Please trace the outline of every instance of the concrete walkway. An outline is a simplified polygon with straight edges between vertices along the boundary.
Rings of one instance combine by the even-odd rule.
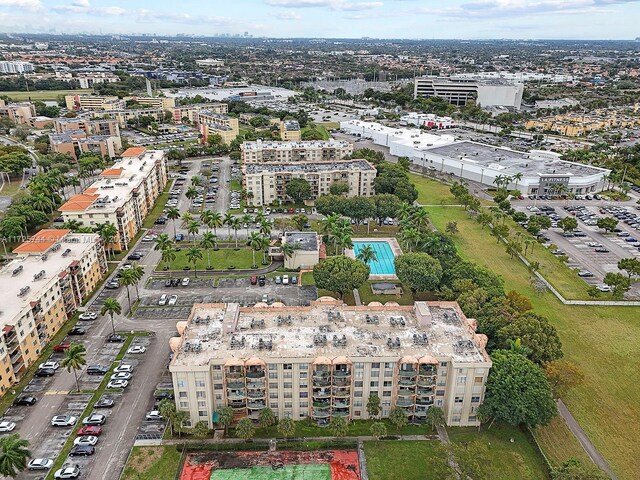
[[[589,439],[587,435],[577,422],[561,399],[557,399],[557,404],[559,413],[566,423],[571,431],[595,464],[610,476],[614,480],[618,480],[608,463]]]
[[[194,444],[227,443],[233,444],[246,442],[239,438],[232,438],[216,439],[212,438],[202,439],[186,438],[184,439],[172,439],[158,440],[156,444],[169,445]],[[328,437],[303,437],[302,440],[306,441],[335,441],[350,440],[360,442],[373,441],[378,440],[374,436],[358,436],[336,437],[326,436]],[[387,436],[392,436],[397,438],[402,441],[436,441],[440,437],[433,435],[393,435],[393,432],[389,432]],[[257,443],[268,443],[274,440],[278,441],[285,441],[281,439],[263,438],[255,438],[251,441]],[[300,438],[291,437],[289,441],[301,440]]]

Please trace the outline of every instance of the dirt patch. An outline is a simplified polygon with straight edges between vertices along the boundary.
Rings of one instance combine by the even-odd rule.
[[[139,450],[133,454],[131,460],[130,458],[129,466],[133,468],[136,472],[143,473],[149,470],[161,457],[164,451],[163,447],[148,447],[143,450]]]

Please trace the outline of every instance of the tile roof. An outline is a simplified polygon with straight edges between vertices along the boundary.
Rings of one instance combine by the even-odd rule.
[[[123,168],[106,168],[101,172],[101,176],[106,177],[118,177],[122,176]]]
[[[12,251],[15,253],[43,253],[72,231],[68,229],[43,229],[38,232],[28,240],[24,242]]]
[[[83,211],[89,208],[100,195],[98,194],[85,194],[79,194],[72,197],[64,204],[58,209],[61,211],[76,211],[81,210]]]
[[[143,154],[145,153],[146,149],[145,147],[130,147],[122,153],[121,157],[138,157]]]

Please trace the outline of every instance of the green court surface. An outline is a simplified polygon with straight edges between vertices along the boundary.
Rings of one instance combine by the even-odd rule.
[[[287,465],[284,469],[273,470],[271,466],[267,467],[238,468],[234,469],[216,469],[211,473],[210,480],[332,480],[331,467],[327,464],[322,465],[312,464],[310,465]]]

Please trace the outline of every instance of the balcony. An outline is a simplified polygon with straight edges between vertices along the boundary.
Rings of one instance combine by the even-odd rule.
[[[245,387],[245,386],[244,382],[233,381],[229,381],[227,384],[227,388],[234,389],[241,389]]]
[[[261,409],[265,407],[266,406],[265,402],[248,402],[247,407],[250,409]]]
[[[435,378],[420,378],[417,383],[419,387],[429,387],[435,385],[436,381]]]
[[[240,371],[231,371],[233,372],[228,372],[225,374],[226,378],[231,379],[236,379],[243,378],[245,377],[244,372]]]
[[[430,406],[434,404],[434,403],[433,399],[429,400],[422,399],[418,399],[416,402],[416,405],[426,406]]]
[[[266,377],[265,376],[265,372],[263,371],[250,371],[246,373],[247,378],[257,379]]]
[[[405,377],[403,378],[410,377],[415,377],[417,373],[416,370],[412,369],[413,370],[400,370],[399,373],[400,377]]]
[[[313,417],[324,418],[325,418],[329,417],[331,413],[330,410],[321,410],[313,409],[312,414]]]
[[[249,389],[264,389],[265,387],[265,386],[264,382],[249,382],[251,383],[247,383],[246,387]]]
[[[333,407],[336,408],[349,408],[350,406],[350,400],[348,399],[346,400],[338,400],[333,402]]]
[[[425,367],[423,366],[419,368],[419,375],[422,376],[432,376],[436,374],[436,370],[435,367]]]
[[[329,408],[330,406],[330,402],[328,401],[314,401],[312,406],[315,408]]]
[[[315,398],[327,398],[331,396],[331,392],[328,388],[327,390],[322,390],[314,391],[312,396]]]
[[[351,381],[347,379],[344,379],[334,378],[332,384],[333,386],[340,387],[347,387],[351,386]]]
[[[352,394],[351,393],[349,388],[334,388],[332,394],[333,396],[338,397],[348,397]]]
[[[24,369],[26,368],[23,360],[21,359],[18,364],[14,365],[13,367],[13,371],[15,375],[16,375]]]
[[[415,386],[416,383],[415,380],[414,380],[410,378],[403,378],[398,381],[400,386]]]
[[[255,391],[251,391],[247,393],[248,398],[264,398],[266,394],[264,391],[260,391],[259,390]]]
[[[327,378],[325,379],[318,379],[314,378],[312,382],[313,386],[318,387],[326,387],[331,385],[331,381]]]
[[[413,407],[411,406],[415,405],[414,401],[409,399],[398,399],[396,402],[396,406],[404,408],[409,407]]]
[[[350,412],[347,410],[339,410],[335,411],[335,409],[332,413],[333,416],[346,417],[350,415]]]
[[[432,396],[434,393],[433,389],[418,389],[417,394],[419,396],[423,396],[421,397],[428,396]]]
[[[410,389],[400,388],[398,391],[398,395],[406,397],[407,396],[413,396],[415,395],[415,391],[414,389]]]
[[[414,410],[414,415],[418,417],[425,417],[427,412],[427,410],[420,410],[416,408],[415,412]]]
[[[228,393],[227,398],[230,400],[235,400],[242,399],[246,398],[246,393],[241,391],[233,391]]]
[[[22,361],[22,353],[23,352],[19,351],[17,353],[11,356],[10,357],[11,364],[15,364]]]

